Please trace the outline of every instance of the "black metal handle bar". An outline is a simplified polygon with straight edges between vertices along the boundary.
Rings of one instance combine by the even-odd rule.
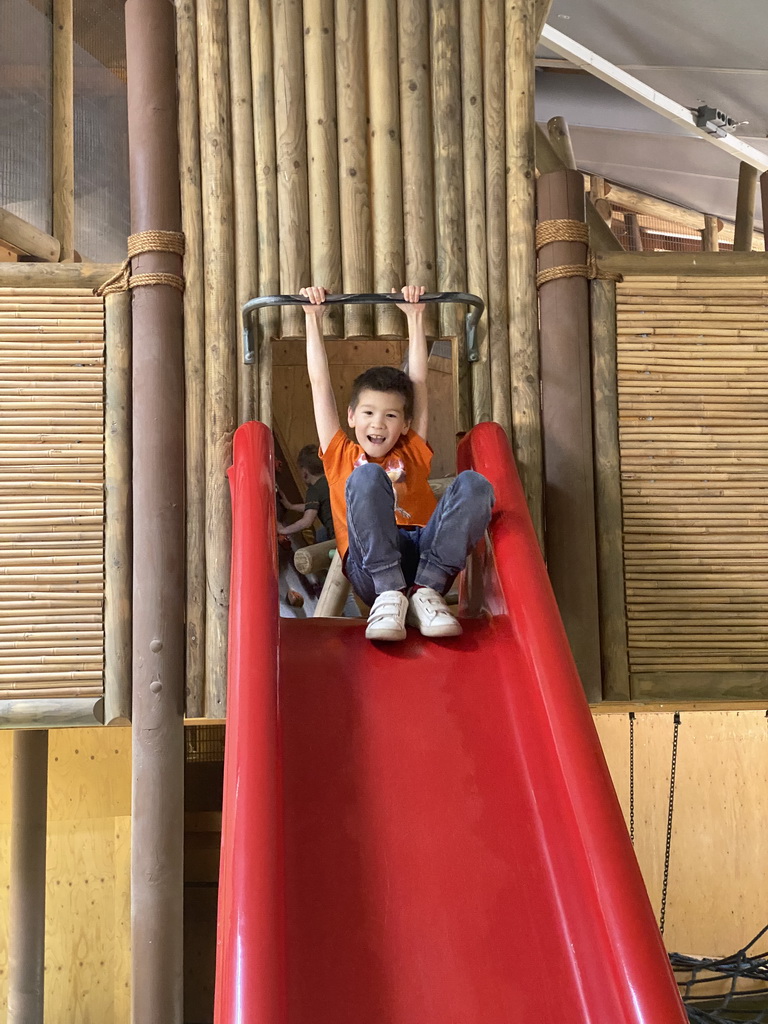
[[[425,294],[419,299],[423,303],[431,302],[440,303],[460,303],[471,307],[465,318],[467,356],[469,362],[479,361],[479,354],[476,343],[476,328],[485,307],[482,299],[474,294],[458,292],[444,292]],[[255,350],[252,332],[253,315],[260,309],[271,307],[306,305],[310,304],[305,297],[294,295],[278,295],[249,299],[242,308],[244,362],[252,365],[255,361]],[[349,294],[327,295],[323,305],[338,304],[379,304],[405,302],[402,293],[381,293],[359,294]]]

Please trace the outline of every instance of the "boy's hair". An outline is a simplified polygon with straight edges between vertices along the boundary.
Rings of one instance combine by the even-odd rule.
[[[319,476],[324,474],[324,467],[318,453],[318,444],[308,444],[299,451],[297,458],[297,465],[313,476]]]
[[[353,382],[349,405],[351,409],[355,409],[364,390],[370,390],[401,395],[404,400],[404,413],[406,420],[410,421],[413,417],[414,397],[414,390],[412,381],[406,373],[394,367],[384,366],[376,366],[368,369],[358,376]]]

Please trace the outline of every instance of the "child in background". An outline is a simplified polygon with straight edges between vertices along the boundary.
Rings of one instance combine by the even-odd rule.
[[[320,448],[328,482],[339,552],[345,573],[359,597],[371,608],[365,635],[368,639],[394,641],[406,638],[406,620],[427,637],[457,636],[463,630],[449,610],[443,597],[489,523],[494,499],[491,484],[473,470],[459,474],[437,503],[428,482],[433,452],[426,442],[428,418],[427,377],[428,354],[423,321],[422,287],[403,287],[403,302],[397,305],[407,316],[409,339],[408,374],[392,367],[372,367],[354,381],[348,409],[348,424],[354,431],[354,442],[341,429],[321,329],[326,291],[319,286],[300,290],[305,298],[307,361]]]
[[[313,526],[318,518],[321,524],[315,528],[315,542],[319,543],[333,538],[335,534],[331,510],[329,489],[322,462],[318,454],[318,447],[314,443],[303,447],[298,454],[297,463],[301,477],[307,488],[305,501],[299,504],[289,502],[281,490],[279,496],[286,509],[303,513],[302,517],[292,525],[278,525],[278,534],[288,536],[299,533]]]

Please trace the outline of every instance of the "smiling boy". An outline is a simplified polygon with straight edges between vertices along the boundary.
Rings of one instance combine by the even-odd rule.
[[[428,483],[433,452],[426,441],[428,417],[427,369],[428,357],[421,299],[424,287],[405,286],[399,307],[407,316],[409,337],[408,374],[393,367],[372,367],[354,380],[347,418],[356,438],[352,442],[341,429],[322,336],[325,290],[320,287],[304,288],[306,323],[307,361],[321,454],[329,486],[339,554],[343,557],[344,571],[358,595],[371,607],[365,636],[372,640],[400,641],[406,634],[406,621],[431,638],[460,635],[461,626],[448,609],[443,597],[489,523],[493,501],[492,487],[482,475],[470,471],[459,474],[437,503]]]

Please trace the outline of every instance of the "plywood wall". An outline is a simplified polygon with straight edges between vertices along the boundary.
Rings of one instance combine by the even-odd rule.
[[[49,763],[45,1015],[46,1024],[123,1024],[130,1019],[130,827],[131,749],[130,730],[122,728],[56,730],[50,733]],[[0,732],[0,1016],[4,1017],[7,1006],[8,941],[7,936],[11,798],[11,767],[12,733]]]

